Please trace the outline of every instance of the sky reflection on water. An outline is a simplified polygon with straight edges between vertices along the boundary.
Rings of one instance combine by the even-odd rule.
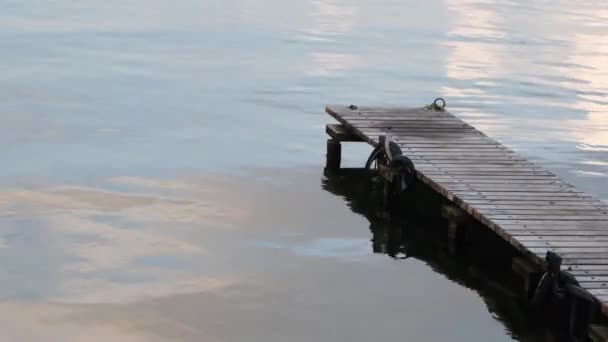
[[[489,340],[511,340],[510,333],[490,315],[479,295],[433,272],[422,262],[397,262],[372,253],[367,220],[349,211],[342,200],[320,189],[320,177],[325,151],[324,124],[331,121],[323,112],[324,104],[425,105],[438,96],[445,97],[452,112],[586,191],[608,201],[608,75],[605,68],[607,7],[601,3],[444,0],[431,2],[319,0],[303,1],[214,0],[173,2],[133,0],[86,3],[64,0],[51,3],[7,2],[0,13],[0,141],[3,147],[0,175],[0,268],[5,284],[0,290],[0,324],[13,340],[206,340],[213,341],[332,340],[442,340],[468,341],[482,335]],[[369,148],[362,146],[346,146],[344,164],[361,165]],[[424,296],[430,287],[439,297]],[[438,312],[437,302],[450,304]]]

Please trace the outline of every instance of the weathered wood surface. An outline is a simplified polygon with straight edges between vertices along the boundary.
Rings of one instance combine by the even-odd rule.
[[[489,137],[447,111],[437,112],[419,108],[379,107],[359,107],[353,110],[343,106],[328,106],[325,111],[341,123],[346,132],[340,131],[344,136],[353,135],[376,147],[379,135],[387,135],[399,144],[404,152],[416,164],[418,180],[429,186],[498,234],[538,265],[543,265],[545,254],[550,250],[559,253],[564,259],[563,267],[572,271],[583,286],[602,301],[604,310],[608,314],[608,205],[585,193],[578,190],[552,173],[535,164]]]
[[[326,133],[335,140],[339,142],[358,142],[362,141],[360,137],[348,130],[343,126],[339,124],[328,124],[326,127]]]

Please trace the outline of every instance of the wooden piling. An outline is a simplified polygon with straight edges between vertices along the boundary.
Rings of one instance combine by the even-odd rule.
[[[340,142],[333,139],[328,139],[327,142],[326,166],[326,170],[330,172],[336,172],[340,169],[341,163],[341,146]]]
[[[457,251],[461,243],[465,240],[466,232],[466,223],[471,221],[470,216],[463,210],[453,205],[444,205],[441,209],[441,215],[448,221],[447,228],[448,250],[453,253]]]
[[[522,257],[514,257],[512,260],[512,268],[513,272],[519,276],[523,280],[522,286],[525,297],[529,299],[533,296],[537,285],[543,273],[543,269],[539,266],[530,262],[526,259]]]

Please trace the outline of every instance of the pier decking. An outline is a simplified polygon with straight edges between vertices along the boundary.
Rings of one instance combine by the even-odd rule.
[[[435,111],[418,108],[352,107],[333,105],[326,107],[327,112],[342,125],[328,125],[327,132],[338,141],[363,141],[376,146],[380,135],[387,135],[399,144],[404,154],[415,163],[418,180],[427,185],[509,242],[534,264],[544,265],[546,251],[553,251],[563,258],[562,269],[567,269],[579,282],[581,287],[587,290],[601,302],[604,313],[608,313],[608,205],[577,189],[552,173],[533,163],[446,111]]]

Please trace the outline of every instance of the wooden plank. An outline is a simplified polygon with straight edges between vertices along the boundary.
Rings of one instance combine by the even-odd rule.
[[[412,151],[405,150],[403,154],[409,157],[417,156],[422,157],[426,156],[431,157],[440,156],[461,157],[465,156],[470,157],[509,157],[514,158],[520,160],[526,161],[528,160],[516,154],[509,151],[495,150],[467,150],[453,151],[445,149],[441,150],[422,150],[417,149]],[[530,164],[534,163],[528,162]]]
[[[483,149],[500,151],[501,150],[508,150],[506,147],[499,145],[488,143],[479,144],[477,143],[466,143],[466,142],[447,145],[437,142],[429,141],[431,142],[408,142],[407,145],[402,145],[401,148],[405,151],[409,150],[426,149],[433,149],[437,150],[445,148],[448,152],[450,149],[459,150],[478,150]]]
[[[481,141],[491,143],[493,141],[478,131],[465,131],[447,132],[427,131],[405,130],[393,130],[384,128],[361,128],[357,127],[358,131],[368,136],[373,137],[384,135],[388,135],[397,140],[401,140],[406,141],[415,138],[423,139],[428,138],[450,140],[450,139],[459,140],[465,140],[465,139]]]
[[[421,122],[430,125],[446,123],[451,124],[467,124],[467,123],[459,119],[451,117],[431,117],[409,116],[404,116],[400,117],[396,116],[389,116],[384,119],[377,116],[341,116],[342,119],[348,121],[350,124],[358,126],[362,124],[373,123],[385,123],[389,124],[394,123],[417,123]]]
[[[386,131],[379,131],[367,136],[377,141],[381,135],[390,136],[391,140],[399,143],[402,149],[413,148],[411,149],[422,148],[436,148],[448,146],[453,149],[478,149],[483,148],[506,152],[514,152],[505,147],[500,148],[494,147],[499,143],[485,136],[471,133],[467,131],[456,132],[448,131],[435,131],[413,130],[409,132],[398,132],[390,130]]]
[[[369,129],[359,129],[359,132],[377,141],[379,136],[390,136],[392,140],[406,144],[409,142],[428,142],[433,141],[437,143],[444,143],[448,144],[456,142],[464,142],[469,144],[473,143],[490,144],[495,144],[496,142],[478,133],[463,133],[465,132],[455,133],[427,132],[403,132],[401,133],[388,130],[376,129],[375,130]]]
[[[533,193],[534,192],[551,192],[574,193],[583,193],[568,185],[550,184],[542,184],[521,186],[521,184],[512,184],[504,183],[502,184],[452,184],[444,186],[451,191],[482,191],[486,192],[490,191],[495,192],[504,192],[504,191]]]
[[[547,251],[551,251],[557,253],[561,256],[566,259],[599,259],[608,258],[608,247],[601,248],[575,247],[555,247],[547,248],[540,247],[536,248],[529,248],[528,251],[544,258]]]
[[[606,257],[592,258],[563,258],[562,263],[563,267],[568,267],[578,265],[586,267],[593,265],[594,266],[600,265],[604,265],[608,266],[608,256],[604,256]]]
[[[499,219],[494,221],[494,223],[503,227],[506,227],[510,225],[517,226],[529,227],[540,226],[544,226],[548,229],[553,229],[551,228],[555,226],[564,225],[574,227],[589,227],[593,226],[608,227],[608,222],[598,222],[594,220],[579,220],[576,222],[569,222],[559,219],[547,220],[525,219],[514,220],[512,219]],[[509,229],[513,229],[511,226]]]
[[[356,109],[352,109],[345,107],[337,106],[328,106],[330,110],[342,116],[346,116],[352,114],[359,115],[363,114],[368,115],[392,114],[397,116],[420,115],[429,115],[433,114],[438,115],[442,115],[454,117],[452,114],[446,111],[427,111],[422,108],[410,107],[359,107]]]
[[[520,181],[524,182],[529,181],[553,181],[568,184],[560,179],[553,175],[510,175],[506,174],[490,175],[479,176],[471,175],[473,176],[461,175],[446,175],[441,174],[433,176],[433,180],[451,182],[459,182],[463,183],[472,182],[481,182],[508,181]]]
[[[591,198],[587,194],[580,192],[576,192],[576,190],[568,191],[566,190],[557,192],[550,190],[539,191],[531,192],[523,192],[518,190],[502,191],[479,190],[479,191],[462,190],[454,191],[459,197],[463,198],[467,196],[472,197],[478,198],[491,197],[498,198],[512,196],[518,196],[522,198],[535,197],[563,197],[586,198]]]
[[[521,158],[517,158],[512,156],[500,155],[462,155],[456,156],[447,154],[445,155],[403,154],[415,162],[431,165],[451,163],[452,164],[458,164],[456,163],[467,164],[468,169],[475,169],[484,168],[488,166],[492,166],[493,163],[507,163],[514,166],[518,166],[520,168],[533,168],[541,170],[542,168]]]
[[[563,269],[573,272],[585,272],[592,273],[596,272],[598,274],[605,274],[601,272],[608,272],[608,264],[601,265],[585,264],[577,264],[573,265],[569,265]]]
[[[414,118],[421,119],[425,120],[438,118],[443,119],[445,118],[450,119],[458,119],[449,113],[431,112],[396,112],[392,113],[387,111],[377,112],[368,111],[370,112],[361,112],[357,113],[345,112],[336,116],[344,119],[353,120],[359,118],[371,120],[386,119],[393,119],[400,120],[410,118]]]
[[[599,216],[608,216],[608,207],[604,206],[600,206],[594,207],[589,205],[585,206],[562,205],[564,206],[555,205],[521,206],[510,205],[512,206],[506,205],[497,207],[493,207],[490,205],[482,206],[484,205],[477,205],[472,206],[481,212],[499,214],[518,214],[522,215],[531,214],[535,212],[543,214],[552,214],[556,211],[560,211],[565,214],[571,215],[577,213],[583,213],[587,215],[593,213]]]
[[[487,219],[494,220],[539,220],[554,220],[558,219],[562,221],[580,221],[584,220],[589,221],[604,221],[608,226],[608,218],[604,215],[579,214],[567,215],[559,215],[555,214],[551,215],[542,214],[526,215],[514,214],[510,215],[493,214],[489,215],[484,215]]]
[[[403,140],[403,141],[430,138],[435,139],[436,143],[442,140],[448,141],[453,140],[467,140],[465,139],[480,141],[487,143],[495,143],[494,141],[481,133],[477,131],[444,132],[430,131],[402,130],[394,130],[379,128],[361,128],[357,127],[356,129],[363,134],[367,135],[367,136],[376,138],[382,135],[388,135],[397,140]]]
[[[514,230],[518,228],[515,227],[532,228],[541,227],[545,230],[558,229],[559,226],[565,226],[575,228],[580,228],[599,227],[606,228],[608,223],[606,222],[590,221],[586,221],[580,220],[577,222],[572,222],[561,220],[517,220],[508,219],[504,220],[495,220],[493,223],[498,226],[502,227],[504,229],[510,229]]]
[[[597,241],[601,241],[605,242],[608,241],[608,236],[604,235],[595,235],[597,234],[589,235],[584,235],[576,234],[576,232],[572,233],[576,235],[568,236],[557,236],[549,234],[545,234],[517,236],[517,240],[523,243],[526,242],[548,242],[552,243],[557,242],[578,242]]]
[[[474,205],[468,204],[467,207],[471,207],[480,212],[485,213],[496,213],[503,214],[517,212],[523,214],[539,210],[544,212],[548,212],[568,210],[574,210],[578,212],[586,212],[590,211],[593,212],[599,210],[605,210],[605,207],[594,207],[587,205],[576,206],[572,205],[541,205],[535,206],[505,205]]]
[[[419,116],[384,116],[386,119],[382,116],[370,115],[362,115],[360,116],[338,116],[342,119],[345,120],[354,125],[364,125],[369,123],[380,124],[382,123],[387,124],[404,122],[405,123],[414,123],[421,122],[426,123],[429,127],[435,124],[440,124],[444,123],[468,125],[471,126],[466,122],[454,117],[443,117],[431,116],[427,117]]]
[[[408,138],[404,138],[392,139],[396,142],[406,146],[432,145],[439,146],[451,145],[453,147],[473,147],[477,146],[477,148],[486,147],[491,148],[496,142],[489,141],[476,139],[457,139],[459,138],[451,139],[440,139],[429,137],[412,137]],[[377,137],[371,138],[367,138],[372,140],[374,145],[377,143]]]
[[[606,238],[608,235],[608,228],[595,227],[597,228],[595,230],[591,228],[587,229],[581,229],[571,228],[546,230],[539,226],[538,229],[534,228],[529,228],[521,230],[513,229],[505,229],[506,232],[519,241],[523,241],[524,238],[537,238],[539,235],[545,238],[557,238],[562,237],[566,239],[571,239],[577,237],[583,238],[590,237]]]
[[[516,200],[523,201],[562,201],[585,200],[595,200],[584,193],[566,192],[541,192],[531,193],[512,191],[508,191],[494,192],[482,190],[473,191],[461,190],[455,190],[450,192],[458,203],[468,203],[474,200],[486,200],[486,203],[492,203],[491,201],[509,200],[516,201]]]
[[[425,112],[406,111],[397,113],[383,112],[366,112],[368,113],[360,112],[356,113],[352,112],[348,112],[336,113],[336,115],[329,114],[333,116],[350,120],[362,119],[371,120],[384,117],[396,119],[397,120],[402,119],[415,118],[428,120],[431,119],[443,119],[445,118],[453,120],[458,120],[462,121],[461,119],[450,113],[446,112],[441,113],[439,112]]]
[[[466,146],[471,147],[487,147],[489,148],[500,143],[487,138],[472,137],[468,137],[472,139],[464,139],[461,137],[442,137],[442,138],[423,136],[415,136],[391,136],[392,140],[401,144],[404,148],[423,145],[432,146],[442,146],[449,145],[455,148],[457,147],[462,148]],[[370,139],[376,141],[380,135],[374,135],[370,137],[366,135]],[[365,136],[363,133],[359,132],[363,136]]]
[[[588,290],[593,289],[608,289],[608,282],[579,282],[580,286]]]
[[[464,121],[456,116],[448,112],[441,113],[437,112],[433,113],[426,112],[422,112],[406,111],[407,112],[395,113],[388,113],[388,115],[379,112],[359,113],[348,112],[336,113],[336,115],[330,115],[341,118],[351,120],[363,119],[368,120],[373,120],[379,117],[386,117],[397,120],[404,119],[414,118],[426,120],[441,119],[446,118],[452,120]]]
[[[512,205],[516,206],[521,205],[533,205],[536,201],[540,206],[545,205],[558,205],[578,207],[596,205],[604,205],[601,203],[598,204],[594,199],[576,198],[561,198],[557,199],[553,198],[544,200],[539,200],[535,198],[525,198],[523,199],[494,199],[490,200],[480,199],[471,199],[464,202],[461,200],[456,201],[462,206],[472,207],[475,208],[483,206],[490,206],[497,205],[501,206]]]
[[[378,118],[386,118],[398,120],[402,119],[415,118],[423,120],[438,119],[447,119],[464,121],[448,112],[420,112],[410,111],[397,113],[385,112],[361,112],[360,113],[344,112],[341,114],[335,115],[348,120],[363,119],[372,120]]]
[[[528,161],[524,158],[512,155],[500,154],[488,154],[464,153],[424,154],[426,153],[409,153],[405,152],[402,154],[414,161],[418,160],[429,164],[446,163],[450,162],[455,163],[462,160],[472,167],[482,168],[489,165],[483,164],[486,163],[490,164],[495,161],[499,162],[501,161],[516,162],[520,165],[522,169],[531,168],[545,171],[542,167]]]
[[[342,125],[338,124],[327,124],[326,127],[326,133],[333,139],[337,141],[344,142],[359,142],[364,141],[360,137],[348,130]]]
[[[587,276],[583,276],[577,277],[577,280],[580,282],[608,282],[608,276],[601,276],[593,275],[589,275]]]
[[[590,293],[593,295],[598,296],[598,298],[606,298],[607,294],[608,296],[608,291],[605,290],[607,289],[588,289],[589,293]]]
[[[519,180],[524,181],[545,180],[557,182],[564,184],[570,184],[563,181],[553,174],[540,171],[535,171],[531,174],[522,174],[520,175],[509,172],[483,175],[468,174],[445,174],[441,173],[433,175],[433,179],[439,181],[467,183],[476,181],[485,183],[489,183],[493,181],[515,181]],[[430,170],[425,170],[425,173],[434,171],[434,168],[427,168]]]
[[[570,273],[578,278],[580,276],[608,276],[608,270],[591,270],[586,267],[582,270],[569,270],[567,266],[565,269],[566,270]]]
[[[435,120],[421,121],[408,120],[398,121],[369,121],[371,120],[362,121],[358,124],[350,120],[347,122],[353,126],[364,129],[369,128],[400,128],[410,130],[434,130],[438,131],[449,130],[453,130],[457,131],[464,130],[475,130],[473,127],[465,123],[456,121],[439,121]]]
[[[591,198],[573,197],[530,197],[532,196],[524,197],[519,197],[515,194],[510,196],[496,196],[491,200],[486,203],[494,203],[498,202],[503,203],[527,202],[536,200],[540,202],[544,202],[548,201],[555,202],[570,202],[574,200],[588,200]],[[486,196],[481,198],[477,197],[469,197],[469,198],[462,196],[458,197],[454,197],[454,193],[450,192],[454,198],[453,200],[454,202],[463,203],[459,206],[468,207],[475,207],[474,200],[483,200],[487,198]]]
[[[553,174],[547,171],[533,171],[511,170],[507,170],[503,171],[499,170],[462,170],[452,171],[432,169],[430,170],[425,170],[425,174],[430,176],[439,175],[453,175],[476,176],[506,175],[519,176],[529,176],[538,175],[553,176]]]
[[[511,153],[512,151],[505,149],[496,148],[495,145],[484,143],[485,144],[471,143],[463,143],[457,142],[450,145],[451,147],[443,148],[444,145],[439,144],[435,144],[431,142],[420,142],[422,143],[400,144],[401,148],[405,155],[409,155],[409,153],[439,152],[443,152],[447,154],[466,153]]]
[[[369,122],[365,123],[354,124],[350,121],[348,121],[348,125],[355,126],[361,130],[393,130],[407,132],[436,131],[442,134],[448,132],[448,131],[468,133],[476,133],[482,135],[486,135],[466,123],[450,122],[433,122],[433,123],[418,121],[394,121],[390,122],[384,121],[377,121],[373,123]]]
[[[429,129],[411,129],[395,127],[393,128],[367,128],[357,127],[362,132],[377,132],[371,135],[387,135],[395,139],[406,139],[414,137],[428,137],[430,136],[440,138],[446,138],[455,137],[459,138],[463,137],[476,138],[485,138],[485,136],[478,131],[474,130],[454,129],[433,130]]]
[[[366,122],[375,121],[384,121],[386,117],[388,121],[389,120],[393,120],[397,121],[406,120],[418,120],[435,121],[448,120],[461,122],[466,123],[465,121],[456,117],[443,114],[439,115],[428,115],[424,114],[416,115],[412,113],[405,115],[385,115],[377,113],[375,114],[353,114],[347,113],[347,115],[335,115],[338,117],[349,121],[350,122],[357,122],[357,120]]]
[[[544,191],[544,189],[577,189],[569,187],[567,184],[559,184],[543,182],[527,183],[520,182],[512,183],[507,182],[483,183],[478,183],[474,184],[468,183],[463,183],[435,181],[435,183],[447,189],[458,191],[468,190],[469,191],[484,191],[488,189],[498,190],[499,189],[505,189],[519,191],[523,188],[529,187],[530,191]],[[492,203],[488,200],[478,199],[477,204],[481,205],[486,204],[491,205]],[[466,202],[470,204],[475,202]]]
[[[412,161],[418,170],[420,170],[425,173],[434,172],[439,172],[452,170],[459,171],[468,171],[472,172],[487,171],[499,171],[503,169],[507,172],[521,172],[524,170],[535,170],[540,173],[542,169],[532,169],[535,167],[533,166],[526,167],[525,165],[521,165],[519,161],[507,160],[469,160],[465,159],[457,160],[443,160],[433,162],[421,159],[412,159]],[[483,163],[483,167],[479,165]]]
[[[457,161],[441,161],[434,164],[424,161],[416,160],[412,160],[417,170],[424,174],[433,177],[428,179],[436,183],[441,182],[440,180],[435,181],[436,177],[444,175],[446,171],[451,175],[450,171],[454,171],[454,175],[459,175],[459,173],[463,176],[471,175],[473,176],[480,173],[486,173],[490,174],[500,172],[501,167],[506,174],[522,175],[524,172],[528,173],[532,172],[537,174],[541,170],[533,171],[522,171],[522,169],[518,163],[513,161],[488,161],[488,164],[483,167],[472,166],[469,161],[465,160]],[[464,181],[460,184],[471,184],[473,181]],[[487,184],[492,182],[483,182]]]
[[[574,188],[571,185],[547,180],[494,180],[474,182],[475,181],[467,182],[462,182],[438,180],[434,179],[434,183],[438,184],[447,189],[476,189],[483,190],[487,188],[497,189],[498,188],[504,188],[517,189],[529,187],[533,190],[550,187],[554,188],[558,188],[562,187],[568,189]],[[492,204],[487,201],[477,204]]]
[[[483,169],[488,167],[492,167],[492,163],[501,162],[516,166],[520,169],[531,169],[542,170],[542,168],[526,161],[525,159],[506,156],[494,155],[496,156],[470,155],[453,156],[449,155],[437,155],[433,156],[425,155],[416,155],[410,154],[406,156],[415,162],[421,164],[436,165],[449,163],[450,164],[458,164],[456,163],[466,164],[467,169]]]
[[[339,117],[350,120],[358,118],[371,119],[382,119],[386,118],[390,119],[392,118],[396,119],[415,118],[425,119],[436,118],[441,118],[458,119],[449,113],[445,112],[431,112],[409,111],[399,111],[393,112],[384,110],[382,111],[374,111],[346,112],[336,113]]]
[[[571,208],[586,207],[595,208],[594,206],[598,206],[597,208],[604,208],[603,203],[595,201],[585,201],[580,199],[578,200],[574,199],[569,201],[535,201],[495,200],[491,201],[479,200],[471,200],[466,203],[467,206],[473,207],[479,210],[486,209],[509,209],[526,208],[531,205],[535,205],[541,208],[545,207],[550,208]]]
[[[532,213],[540,211],[544,213],[551,213],[555,211],[587,212],[595,212],[599,210],[606,210],[606,207],[594,207],[587,205],[582,206],[564,205],[563,206],[557,205],[539,205],[535,206],[503,205],[468,205],[471,207],[483,213],[503,214],[514,213],[526,214],[527,213]]]
[[[396,124],[401,124],[426,125],[426,127],[431,127],[435,125],[464,125],[472,127],[472,126],[465,122],[454,118],[446,117],[425,117],[427,118],[411,116],[409,117],[385,116],[382,117],[378,116],[358,116],[356,117],[339,117],[337,121],[343,121],[347,122],[351,125],[359,127],[371,124],[378,125],[385,124],[383,125],[389,126]]]
[[[502,216],[525,216],[526,219],[530,216],[536,217],[541,216],[549,216],[555,219],[560,219],[564,216],[591,216],[602,217],[608,221],[608,214],[604,211],[596,209],[592,210],[587,207],[583,207],[577,210],[572,208],[562,209],[531,208],[523,209],[482,209],[474,207],[477,211],[487,217]],[[507,217],[511,219],[514,217]]]
[[[593,198],[584,193],[568,192],[542,192],[531,193],[512,191],[499,190],[499,192],[494,192],[487,190],[477,190],[473,191],[467,190],[456,190],[450,191],[449,189],[441,188],[439,190],[442,194],[449,195],[451,200],[462,205],[464,205],[474,200],[480,201],[483,200],[488,200],[483,203],[492,203],[492,201],[506,200],[515,201],[532,201],[536,200],[541,201],[562,201],[585,200],[591,201]],[[433,183],[425,182],[435,189],[437,186]]]
[[[604,246],[607,246],[606,241],[597,240],[581,241],[521,241],[520,239],[516,239],[524,246],[528,248],[570,248],[585,247],[596,248]]]
[[[550,193],[547,195],[539,195],[511,192],[507,194],[503,193],[488,193],[480,195],[476,193],[466,194],[450,191],[449,193],[454,197],[454,201],[460,203],[469,203],[468,201],[474,199],[481,200],[485,199],[492,200],[499,200],[506,199],[516,201],[516,200],[527,201],[537,200],[542,201],[553,201],[557,202],[562,201],[570,201],[578,199],[589,200],[593,198],[584,197],[584,194],[570,193],[571,197],[566,193]],[[526,195],[518,196],[521,194],[525,194]]]
[[[540,175],[551,176],[542,169],[534,165],[527,165],[523,162],[518,160],[500,159],[488,159],[482,160],[478,159],[438,160],[433,161],[424,159],[410,158],[415,165],[417,169],[421,171],[425,174],[433,175],[432,179],[446,175],[460,175],[464,177],[473,177],[478,173],[487,171],[489,176],[494,174],[513,175],[533,175],[542,176]],[[459,169],[453,171],[460,171],[462,174],[452,174],[450,173],[444,174],[451,169]],[[463,181],[464,184],[468,183],[473,181]],[[503,173],[500,173],[502,168]]]
[[[415,132],[434,131],[439,133],[454,132],[463,132],[467,133],[472,131],[477,133],[478,131],[472,127],[466,124],[456,123],[429,123],[429,124],[422,122],[408,122],[401,121],[389,123],[385,122],[377,123],[368,123],[356,125],[356,127],[363,130],[370,129],[377,129],[408,132]],[[348,122],[352,125],[352,122]]]
[[[495,185],[499,186],[512,185],[524,186],[529,185],[535,186],[542,185],[570,185],[557,180],[551,179],[525,180],[517,180],[519,179],[511,180],[500,180],[502,179],[486,180],[482,179],[475,181],[468,181],[448,179],[449,180],[442,179],[438,179],[435,177],[432,179],[438,184],[442,185],[447,188],[449,187],[464,186],[468,186],[472,187],[479,186],[490,186]]]
[[[363,132],[369,132],[376,131],[385,132],[391,136],[402,137],[434,135],[441,136],[480,136],[484,137],[485,135],[475,129],[453,128],[445,128],[443,129],[439,128],[435,129],[427,128],[414,128],[397,126],[385,127],[365,127],[357,126],[358,129]]]
[[[355,117],[359,116],[378,117],[386,117],[405,118],[410,117],[423,118],[440,118],[447,117],[455,119],[459,119],[458,117],[449,112],[445,111],[427,111],[413,108],[410,110],[403,111],[399,110],[388,110],[384,109],[372,110],[367,110],[356,112],[342,112],[344,117],[348,117],[350,116]]]
[[[524,157],[509,150],[505,149],[500,149],[493,147],[495,145],[489,144],[478,145],[468,144],[470,146],[462,146],[457,144],[448,148],[444,148],[440,145],[434,146],[421,146],[405,145],[404,143],[402,150],[406,155],[417,155],[421,154],[432,155],[448,155],[457,156],[461,154],[467,154],[475,156],[484,155],[505,155],[525,159]]]

